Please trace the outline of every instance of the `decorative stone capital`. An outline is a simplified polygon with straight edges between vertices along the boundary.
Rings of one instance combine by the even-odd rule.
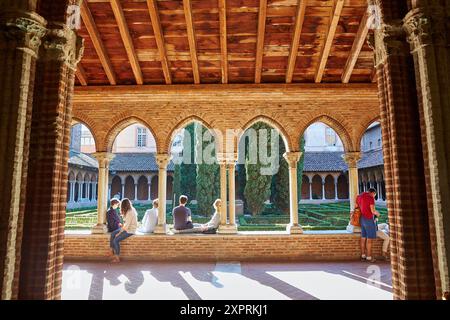
[[[342,155],[342,156],[344,160],[347,164],[349,168],[355,168],[357,167],[357,163],[361,158],[361,153],[359,152],[348,152]]]
[[[238,160],[238,154],[236,153],[218,153],[216,157],[219,164],[236,165],[236,163]]]
[[[445,23],[444,8],[440,7],[434,7],[432,8],[417,8],[410,11],[405,17],[403,21],[404,23],[404,28],[407,34],[407,39],[411,46],[411,50],[413,51],[432,44],[441,45],[445,45],[447,40],[446,39],[447,35]]]
[[[44,51],[43,59],[63,62],[67,64],[71,69],[75,71],[78,63],[81,59],[84,52],[84,42],[83,38],[79,37],[75,32],[65,25],[60,28],[50,29],[44,39],[43,45]]]
[[[155,158],[156,158],[156,160],[157,164],[160,169],[167,169],[167,167],[171,159],[172,159],[172,155],[166,154],[157,154]]]
[[[391,56],[407,56],[409,53],[409,49],[406,40],[406,34],[403,25],[402,21],[393,21],[389,24],[385,23],[381,23],[380,27],[375,30],[375,44],[376,66],[382,64]]]
[[[17,42],[17,49],[24,51],[35,57],[36,57],[42,42],[42,38],[46,35],[46,29],[45,27],[47,23],[44,18],[35,13],[27,12],[19,13],[15,12],[3,14],[0,18],[0,42],[4,42],[4,38],[9,39],[15,39]],[[4,45],[0,44],[0,48]],[[17,17],[18,15],[22,16]]]
[[[91,154],[97,159],[99,167],[100,168],[109,168],[109,165],[112,160],[115,156],[113,153],[105,152],[98,152]]]
[[[298,161],[299,161],[302,155],[302,152],[286,152],[283,156],[287,162],[290,168],[297,168]]]

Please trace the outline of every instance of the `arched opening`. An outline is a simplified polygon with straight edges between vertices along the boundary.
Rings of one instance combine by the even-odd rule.
[[[148,181],[146,177],[144,176],[140,176],[137,183],[138,183],[137,192],[137,200],[148,200]]]
[[[349,199],[349,195],[348,182],[347,177],[343,174],[341,174],[338,178],[337,186],[338,192],[338,199],[344,200],[348,200]]]
[[[335,181],[332,175],[327,175],[325,179],[325,187],[324,185],[325,192],[325,199],[330,200],[334,199],[336,198],[335,185]]]
[[[123,197],[122,185],[122,181],[120,177],[116,175],[112,178],[111,189],[111,197],[113,198],[122,199]]]
[[[173,200],[173,194],[174,196],[173,187],[174,178],[172,176],[168,176],[167,179],[166,194],[167,200]]]
[[[158,180],[158,175],[156,175],[152,177],[151,182],[151,199],[156,199],[158,198],[159,190]]]
[[[310,200],[311,198],[310,185],[310,181],[308,176],[304,175],[302,175],[302,193],[301,200]]]
[[[127,199],[134,200],[135,198],[135,182],[132,176],[127,176],[125,180],[124,194],[124,198],[129,198]]]
[[[318,175],[314,175],[312,179],[312,199],[315,200],[323,199],[323,197],[322,178]]]

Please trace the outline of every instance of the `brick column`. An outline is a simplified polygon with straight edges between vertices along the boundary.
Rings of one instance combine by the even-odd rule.
[[[361,156],[360,152],[348,152],[343,155],[344,161],[348,164],[349,180],[349,191],[350,209],[350,213],[354,212],[356,199],[358,195],[358,184],[359,186],[358,177],[359,179],[358,173],[357,162],[360,160]],[[361,232],[360,228],[352,225],[351,226],[350,221],[347,227],[347,231],[352,232]]]
[[[156,154],[156,161],[159,167],[158,184],[158,198],[159,202],[158,213],[158,223],[154,231],[155,234],[167,234],[166,216],[166,212],[167,196],[166,197],[167,189],[166,191],[167,185],[167,168],[169,163],[171,159],[171,155],[167,154]]]
[[[64,230],[67,190],[68,163],[72,109],[72,98],[76,65],[81,58],[83,45],[81,39],[61,21],[50,21],[52,29],[48,30],[39,54],[40,58],[37,65],[34,100],[32,116],[30,151],[24,222],[23,243],[21,252],[22,256],[19,287],[19,299],[60,299],[63,255]],[[56,10],[59,5],[49,6]]]
[[[386,186],[390,227],[392,276],[394,299],[436,299],[436,289],[431,250],[427,200],[424,196],[426,192],[426,184],[421,135],[420,130],[420,116],[415,87],[413,63],[402,22],[401,21],[407,12],[407,1],[395,1],[378,0],[374,2],[380,7],[381,19],[380,24],[375,31],[376,62],[380,101]]]
[[[291,234],[300,234],[304,232],[299,224],[298,217],[298,197],[297,168],[297,164],[301,157],[302,153],[300,152],[288,152],[283,155],[289,165],[289,179],[290,201],[290,223],[287,227],[287,231]]]
[[[106,219],[106,213],[108,208],[107,204],[109,199],[108,198],[108,189],[109,165],[113,158],[114,158],[114,154],[106,152],[97,152],[92,155],[97,159],[98,163],[98,189],[97,212],[97,224],[93,227],[92,232],[94,234],[101,234],[107,232]]]
[[[36,1],[9,3],[4,7],[4,3],[0,4],[0,55],[3,62],[0,66],[0,164],[0,174],[2,201],[0,205],[0,261],[0,296],[1,300],[14,298],[13,286],[17,286],[18,269],[19,265],[23,214],[24,210],[23,201],[26,190],[29,139],[31,124],[31,114],[37,53],[46,30],[45,28],[46,22],[43,18],[34,12],[37,0]],[[14,4],[17,8],[11,8]],[[7,12],[12,9],[18,10]]]
[[[217,158],[219,163],[220,169],[220,195],[222,203],[221,209],[221,213],[220,224],[218,229],[218,233],[227,233],[227,162],[224,156],[218,155]]]
[[[450,200],[448,196],[450,192],[450,115],[448,111],[450,107],[450,48],[449,26],[445,22],[450,18],[446,14],[446,8],[433,1],[418,0],[413,3],[413,7],[403,20],[408,36],[408,40],[414,60],[417,92],[418,92],[422,134],[422,140],[424,147],[424,153],[430,232],[434,268],[436,276],[436,293],[438,298],[442,297],[443,293],[450,291],[449,277],[450,253]]]

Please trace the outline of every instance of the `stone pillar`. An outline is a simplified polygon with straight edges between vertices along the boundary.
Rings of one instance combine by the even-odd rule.
[[[338,197],[338,176],[337,176],[335,177],[334,177],[335,193],[335,200],[339,200]]]
[[[228,196],[229,200],[228,207],[229,216],[228,227],[229,233],[237,233],[237,227],[235,217],[235,211],[236,213],[235,206],[236,203],[235,198],[235,177],[236,159],[228,159],[227,163],[228,179]]]
[[[64,230],[66,211],[67,183],[70,136],[72,117],[72,99],[76,66],[81,57],[83,44],[82,39],[65,25],[65,21],[68,1],[50,3],[42,0],[41,8],[53,20],[49,20],[49,28],[43,40],[36,68],[36,75],[31,127],[31,133],[27,188],[25,204],[24,227],[21,255],[21,266],[18,298],[23,299],[60,299],[64,246]]]
[[[121,176],[121,198],[122,200],[125,196],[125,183],[123,183],[122,178]]]
[[[427,182],[424,164],[424,154],[422,147],[421,118],[414,75],[414,64],[406,38],[406,33],[402,20],[407,13],[407,1],[396,1],[378,0],[374,2],[382,7],[380,24],[375,31],[376,66],[379,91],[385,176],[390,227],[393,294],[395,299],[436,299],[437,286],[435,282],[428,210],[428,200],[423,195],[427,192],[426,187]]]
[[[312,200],[313,199],[312,192],[312,181],[311,177],[308,177],[309,181],[309,200]]]
[[[92,228],[92,233],[97,234],[107,233],[106,220],[107,204],[109,199],[108,194],[108,189],[109,165],[111,161],[114,157],[114,154],[106,152],[97,152],[92,155],[97,159],[98,163],[98,189],[97,214],[98,218],[97,225]]]
[[[73,202],[74,202],[75,187],[75,183],[74,181],[70,181],[70,200],[68,201]]]
[[[134,183],[135,191],[134,201],[137,201],[138,199],[137,193],[138,191],[138,184],[136,180],[134,178],[134,182],[136,183]]]
[[[325,177],[322,177],[322,200],[326,200],[325,189]]]
[[[220,195],[222,203],[220,224],[218,229],[218,233],[225,234],[226,234],[228,230],[227,229],[227,162],[225,158],[223,156],[221,157],[218,156],[218,160],[220,168]]]
[[[150,201],[152,201],[151,196],[151,185],[152,177],[150,176],[146,179],[148,179],[148,201],[152,202]]]
[[[81,201],[83,197],[82,191],[82,187],[83,183],[80,181],[78,181],[78,197],[77,202],[83,202]]]
[[[300,234],[304,232],[299,224],[298,217],[298,197],[297,168],[297,164],[301,157],[302,153],[300,152],[288,152],[283,155],[289,165],[289,179],[290,201],[290,223],[287,227],[287,231],[291,234]]]
[[[443,2],[424,0],[417,0],[412,3],[412,9],[403,20],[414,61],[419,109],[421,121],[423,151],[424,155],[428,205],[430,234],[432,245],[431,249],[436,277],[436,295],[440,299],[444,292],[450,292],[449,270],[450,260],[450,200],[448,196],[450,192],[450,116],[448,110],[450,110],[450,63],[449,8],[449,2],[444,7]]]
[[[343,155],[344,161],[348,164],[349,180],[349,191],[350,209],[350,213],[354,212],[356,199],[358,195],[358,177],[359,179],[358,173],[357,162],[360,160],[361,156],[360,152],[348,152]],[[354,226],[349,223],[347,227],[347,231],[352,232],[360,232],[360,228]]]
[[[166,191],[167,185],[167,167],[171,159],[171,155],[167,154],[156,154],[156,161],[159,167],[158,184],[158,197],[159,201],[158,214],[158,224],[155,229],[154,234],[167,234],[166,215],[166,207],[167,201],[166,197],[167,189]]]

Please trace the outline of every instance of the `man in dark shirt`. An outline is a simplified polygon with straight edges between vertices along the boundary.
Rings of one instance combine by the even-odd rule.
[[[119,206],[120,205],[120,201],[118,199],[114,198],[110,200],[110,207],[108,211],[107,212],[107,226],[108,232],[112,232],[118,229],[122,226],[121,223],[120,218],[116,210]]]
[[[181,230],[192,229],[193,227],[192,219],[191,215],[191,211],[190,209],[186,207],[186,205],[188,201],[188,197],[184,195],[180,196],[179,201],[180,205],[177,207],[173,209],[173,213],[174,227],[175,230]]]

